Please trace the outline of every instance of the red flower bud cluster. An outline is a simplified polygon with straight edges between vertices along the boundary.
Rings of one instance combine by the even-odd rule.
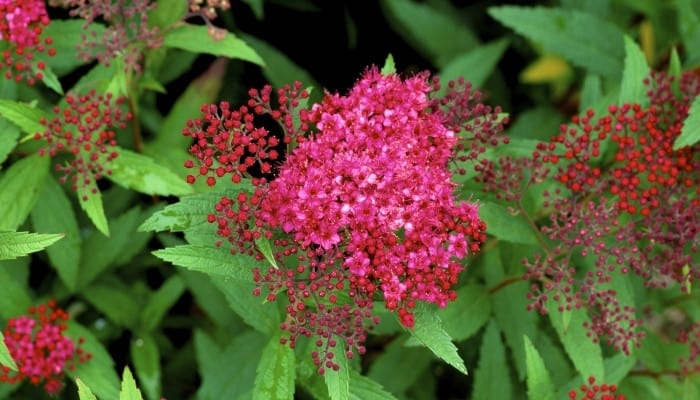
[[[3,333],[6,345],[13,359],[17,365],[19,371],[12,371],[9,367],[0,365],[0,382],[17,383],[25,380],[34,385],[42,385],[47,393],[51,395],[56,395],[62,390],[64,373],[65,369],[73,369],[76,361],[85,362],[91,358],[90,354],[85,352],[71,338],[64,336],[68,314],[56,305],[55,301],[51,300],[45,305],[29,308],[29,315],[10,319]],[[78,342],[83,343],[81,338]]]
[[[32,86],[36,80],[43,80],[42,71],[45,67],[45,62],[36,58],[36,55],[46,52],[49,56],[55,55],[55,49],[51,48],[53,39],[43,34],[43,30],[50,22],[44,1],[40,0],[0,0],[0,42],[5,41],[10,43],[9,48],[3,51],[0,60],[0,69],[7,69],[4,74],[7,79],[14,79],[18,82],[24,80]]]
[[[98,192],[94,181],[112,173],[107,164],[119,155],[115,150],[116,143],[115,128],[125,129],[127,121],[132,118],[132,114],[121,110],[120,105],[124,102],[123,98],[114,99],[111,94],[98,95],[92,89],[88,94],[79,96],[70,94],[66,96],[67,107],[62,109],[56,105],[53,110],[56,116],[51,120],[42,119],[40,122],[47,128],[43,133],[35,133],[35,140],[46,140],[48,146],[39,150],[39,154],[55,157],[65,153],[73,158],[65,164],[56,163],[56,170],[62,172],[61,184],[70,181],[72,188],[86,200],[89,194]]]
[[[595,383],[595,377],[588,377],[588,384],[582,384],[580,388],[580,393],[575,390],[571,390],[569,393],[569,397],[571,400],[575,400],[579,399],[579,394],[581,395],[580,400],[626,400],[626,396],[619,394],[616,395],[617,389],[617,385],[601,384],[599,385]]]

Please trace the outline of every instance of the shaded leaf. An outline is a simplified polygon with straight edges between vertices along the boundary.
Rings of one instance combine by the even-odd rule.
[[[15,125],[11,123],[7,120],[0,118],[0,163],[3,163],[7,158],[11,151],[16,147],[20,133],[20,129]]]
[[[136,375],[147,399],[154,400],[159,400],[161,397],[161,374],[160,353],[157,345],[153,337],[148,334],[141,334],[131,341],[130,350],[131,358],[134,365]]]
[[[506,400],[511,398],[512,388],[508,372],[508,364],[506,360],[505,348],[502,342],[500,333],[496,322],[492,320],[488,325],[484,334],[479,354],[479,362],[474,374],[474,386],[471,399],[480,400],[501,399]],[[498,381],[498,385],[493,383]]]
[[[241,34],[241,38],[252,48],[258,53],[265,62],[265,65],[262,71],[267,81],[274,87],[279,88],[286,84],[292,84],[296,81],[301,81],[304,87],[320,87],[316,81],[309,72],[289,58],[284,52],[257,38],[250,35]]]
[[[256,286],[251,277],[247,281],[231,279],[223,276],[212,276],[212,282],[225,296],[230,308],[238,314],[246,323],[260,332],[270,334],[279,330],[279,326],[282,320],[279,309],[276,303],[269,303],[262,297],[252,295],[253,290]]]
[[[36,204],[31,211],[32,224],[35,230],[43,232],[63,232],[65,235],[64,239],[47,248],[47,253],[52,265],[56,270],[63,283],[72,291],[76,288],[78,276],[78,266],[80,265],[81,247],[82,242],[76,217],[73,207],[65,192],[54,179],[46,179]]]
[[[197,53],[203,53],[231,58],[236,58],[251,62],[262,66],[264,63],[258,54],[243,41],[231,32],[227,32],[225,37],[221,40],[216,40],[209,34],[207,26],[203,25],[182,24],[167,32],[165,36],[163,45],[167,47],[176,48]]]
[[[48,172],[49,158],[35,154],[24,158],[12,164],[0,179],[0,224],[0,230],[16,230],[26,219],[37,201],[42,186]]]
[[[471,82],[474,88],[481,87],[489,76],[493,73],[498,63],[509,44],[508,39],[499,39],[475,48],[456,56],[440,70],[439,74],[441,81],[446,84],[448,81],[463,77],[465,81]]]
[[[368,377],[381,384],[389,391],[396,394],[405,392],[410,386],[414,384],[421,374],[427,369],[434,358],[432,354],[424,348],[408,347],[403,346],[407,337],[405,333],[388,344],[372,363],[367,374]],[[410,365],[412,368],[395,368],[402,365]]]
[[[351,369],[350,372],[350,380],[352,384],[350,386],[350,400],[396,400],[396,397],[384,390],[381,384]]]
[[[488,294],[483,286],[475,284],[469,284],[457,289],[457,297],[455,301],[451,303],[446,307],[438,310],[437,313],[441,320],[445,330],[454,341],[459,341],[464,340],[472,336],[483,326],[488,322],[491,312],[491,305]]]
[[[514,243],[527,244],[538,244],[537,238],[533,230],[527,223],[520,214],[516,215],[511,214],[505,207],[495,203],[489,202],[481,202],[479,205],[479,214],[481,218],[487,225],[487,233],[501,240]]]
[[[175,275],[167,279],[156,292],[151,295],[141,314],[141,325],[143,330],[150,331],[157,327],[167,312],[177,301],[181,297],[185,290],[185,286],[183,281],[179,276]]]
[[[78,338],[85,338],[82,346],[83,350],[92,355],[91,359],[84,363],[76,363],[74,369],[66,369],[66,374],[75,379],[81,379],[92,391],[98,397],[102,399],[119,399],[120,382],[119,378],[114,368],[114,363],[111,357],[99,339],[93,335],[90,331],[72,320],[67,321],[68,328],[65,333],[76,342]]]

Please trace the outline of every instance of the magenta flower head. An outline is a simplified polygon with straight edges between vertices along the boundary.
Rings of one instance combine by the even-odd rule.
[[[14,79],[19,82],[26,79],[27,83],[33,85],[36,79],[42,80],[43,76],[41,72],[45,67],[44,61],[36,60],[35,54],[46,52],[50,56],[55,55],[55,50],[50,47],[53,39],[43,34],[43,30],[50,22],[46,9],[44,0],[0,0],[0,42],[9,42],[9,48],[3,51],[0,60],[0,69],[6,69],[4,74],[7,79]]]
[[[482,105],[478,94],[463,82],[449,87],[444,98],[432,98],[440,87],[437,80],[430,82],[428,72],[405,78],[370,68],[346,95],[326,94],[322,101],[305,109],[299,105],[309,97],[299,83],[277,91],[277,107],[270,106],[272,89],[251,90],[248,105],[234,109],[227,103],[202,106],[203,118],[189,121],[182,133],[194,139],[189,151],[196,159],[184,164],[198,173],[186,177],[191,184],[201,177],[212,187],[220,177],[239,183],[254,170],[263,173],[252,179],[253,191],[223,197],[207,220],[217,225],[218,245],[229,242],[232,253],[245,253],[264,260],[257,240],[270,240],[277,265],[266,270],[254,269],[255,295],[265,294],[268,302],[285,295],[287,316],[281,327],[290,334],[281,341],[295,347],[298,336],[314,337],[318,350],[311,353],[319,372],[338,368],[332,351],[339,342],[349,358],[365,352],[366,330],[379,321],[372,313],[373,301],[381,299],[387,309],[396,313],[404,327],[413,328],[416,303],[425,302],[444,307],[457,296],[453,288],[464,265],[461,259],[478,251],[485,238],[485,223],[478,217],[478,204],[455,199],[456,184],[452,180],[454,165],[476,159],[503,128],[497,117],[499,110]],[[266,114],[283,129],[281,136],[256,125],[257,117]]]
[[[29,308],[29,315],[13,318],[8,321],[6,328],[3,332],[5,343],[13,359],[17,365],[19,371],[13,371],[8,367],[0,365],[0,382],[17,383],[25,380],[34,385],[42,385],[47,393],[51,395],[57,394],[62,390],[64,373],[65,369],[74,369],[74,361],[84,362],[91,358],[90,354],[84,352],[80,347],[81,339],[77,345],[72,339],[63,335],[66,329],[67,313],[56,305],[55,301],[51,300],[45,305]]]

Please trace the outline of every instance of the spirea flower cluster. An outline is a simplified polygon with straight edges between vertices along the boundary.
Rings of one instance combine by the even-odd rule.
[[[19,371],[12,371],[8,366],[0,365],[0,382],[6,382],[12,384],[26,381],[37,386],[42,385],[47,394],[56,395],[62,390],[64,373],[65,369],[73,369],[75,362],[86,362],[91,356],[80,348],[81,338],[77,344],[70,338],[64,335],[68,315],[65,311],[58,307],[55,301],[51,300],[45,305],[29,308],[29,315],[13,318],[8,321],[6,328],[3,332],[5,343]]]
[[[204,176],[210,186],[226,176],[237,184],[254,169],[253,191],[223,197],[207,220],[217,225],[218,245],[230,244],[232,253],[245,253],[264,260],[258,241],[271,240],[277,266],[254,270],[255,294],[264,294],[270,302],[284,294],[287,304],[287,317],[281,327],[290,333],[283,341],[294,347],[298,337],[314,337],[318,350],[311,353],[319,372],[338,368],[333,351],[339,341],[348,358],[365,351],[366,329],[378,321],[372,314],[373,300],[382,299],[386,308],[397,313],[401,323],[408,328],[415,326],[414,309],[419,301],[444,307],[457,296],[454,290],[466,256],[477,252],[486,238],[484,222],[479,218],[477,203],[456,200],[451,168],[459,160],[475,159],[503,128],[497,117],[499,110],[484,106],[469,85],[451,86],[446,97],[432,98],[439,88],[439,81],[430,82],[427,72],[404,79],[395,74],[384,75],[370,68],[346,95],[326,94],[322,101],[307,109],[299,106],[309,96],[298,84],[278,90],[277,107],[271,107],[271,87],[251,91],[249,104],[233,110],[228,103],[203,106],[203,118],[190,121],[183,132],[195,140],[189,151],[197,159],[184,164],[198,173],[188,176],[188,183]],[[284,131],[281,136],[255,123],[265,114]]]
[[[620,304],[614,280],[631,279],[627,274],[632,271],[650,288],[663,288],[675,284],[685,291],[700,275],[700,266],[693,258],[700,245],[700,225],[697,217],[700,213],[700,148],[696,145],[674,150],[673,145],[688,115],[690,105],[700,92],[700,78],[690,72],[678,77],[655,71],[646,81],[648,89],[645,104],[611,105],[604,115],[598,117],[590,110],[576,117],[548,142],[539,144],[531,157],[519,159],[505,156],[496,162],[482,161],[479,179],[487,189],[510,203],[539,229],[543,253],[524,261],[527,270],[523,278],[533,281],[530,308],[546,314],[549,301],[553,301],[560,311],[585,307],[592,321],[585,325],[594,341],[604,337],[610,345],[627,353],[643,338],[636,309],[628,304]],[[548,176],[560,183],[543,188],[544,200],[542,206],[549,210],[548,217],[536,219],[523,208],[523,197],[531,187],[542,184]]]
[[[5,70],[4,74],[7,79],[14,79],[18,82],[24,80],[32,86],[36,80],[44,79],[41,71],[46,67],[44,61],[37,59],[37,55],[45,52],[50,56],[55,55],[55,50],[51,46],[54,40],[44,34],[44,29],[50,22],[46,9],[45,2],[41,0],[0,0],[0,42],[4,41],[9,42],[8,48],[3,51],[0,60],[0,70]]]

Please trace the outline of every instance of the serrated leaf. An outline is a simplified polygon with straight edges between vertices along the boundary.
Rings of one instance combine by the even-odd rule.
[[[350,400],[396,400],[395,396],[385,390],[382,385],[368,377],[364,376],[352,369],[350,371],[350,380],[352,383],[350,386]]]
[[[13,372],[18,370],[17,366],[8,349],[5,343],[3,334],[4,333],[0,332],[0,365],[9,367]]]
[[[151,331],[157,327],[167,312],[177,301],[181,297],[185,290],[185,284],[179,276],[175,275],[167,279],[156,292],[151,295],[141,314],[141,321],[142,329],[146,331]]]
[[[420,3],[410,0],[383,0],[381,4],[384,12],[391,26],[414,48],[438,67],[443,67],[457,55],[475,48],[479,43],[477,38],[469,28],[447,13],[431,7],[426,3]]]
[[[544,361],[535,347],[526,335],[524,337],[525,355],[526,361],[527,377],[528,399],[533,400],[555,400],[555,395],[554,387]]]
[[[434,354],[465,375],[468,373],[463,361],[457,352],[457,349],[447,332],[442,327],[442,323],[435,310],[429,309],[427,305],[420,303],[416,306],[414,314],[415,320],[415,326],[409,332],[420,342],[431,350]]]
[[[74,369],[66,369],[65,374],[75,379],[81,379],[100,399],[115,399],[119,398],[120,382],[119,378],[114,368],[114,363],[110,355],[97,337],[94,336],[90,331],[74,321],[69,320],[67,323],[68,327],[66,334],[77,343],[78,338],[83,338],[84,342],[81,346],[84,351],[92,355],[91,359],[83,363],[77,362]]]
[[[457,342],[469,338],[488,322],[491,312],[491,304],[488,294],[483,286],[474,284],[470,284],[457,289],[457,297],[455,301],[449,304],[444,308],[437,311],[438,315],[443,322],[443,327],[453,340]]]
[[[119,400],[143,400],[140,390],[137,388],[136,383],[131,372],[128,367],[125,367],[123,374],[120,393]]]
[[[175,174],[167,168],[157,163],[151,158],[126,149],[117,149],[118,157],[111,161],[110,165],[111,171],[107,176],[110,180],[126,188],[135,190],[145,194],[153,195],[172,196],[170,195],[180,196],[193,193],[192,188],[180,177]]]
[[[0,115],[15,124],[24,132],[31,135],[35,133],[40,133],[45,131],[46,127],[39,122],[43,118],[50,119],[50,115],[42,110],[32,107],[27,104],[8,100],[0,99]]]
[[[481,218],[486,224],[488,233],[501,240],[514,243],[527,244],[538,244],[537,238],[533,230],[524,219],[522,215],[513,215],[505,207],[495,203],[489,202],[481,202],[479,205],[479,214]]]
[[[51,67],[50,64],[46,64],[43,70],[33,68],[33,73],[40,73],[42,76],[42,82],[49,88],[58,94],[63,96],[64,92],[59,80],[55,73]]]
[[[78,392],[79,398],[81,400],[97,400],[97,399],[94,394],[91,390],[80,378],[76,379],[76,384],[78,388]]]
[[[254,241],[259,252],[262,253],[265,258],[275,269],[279,269],[279,267],[274,256],[271,245],[270,240],[264,237],[262,237]]]
[[[154,251],[153,254],[163,260],[178,266],[186,268],[190,270],[202,272],[215,277],[225,277],[236,280],[245,281],[252,281],[252,268],[257,263],[255,259],[245,254],[239,254],[233,255],[226,249],[221,247],[192,245],[182,245]]]
[[[90,194],[84,195],[78,194],[78,200],[81,207],[88,217],[99,231],[108,238],[110,235],[109,225],[105,213],[102,200],[102,196],[93,179],[87,186],[86,184],[85,192]]]
[[[253,392],[253,400],[274,400],[293,399],[295,388],[295,352],[287,345],[280,344],[281,333],[273,335],[263,351],[258,365]]]
[[[131,341],[130,352],[134,366],[136,375],[147,399],[153,400],[157,400],[161,398],[161,374],[160,353],[157,345],[153,337],[149,334],[141,334]]]
[[[396,73],[396,68],[393,56],[390,52],[385,60],[385,62],[382,68],[381,69],[381,74],[383,75],[387,75],[391,74]]]
[[[240,280],[236,280],[220,276],[212,278],[213,283],[224,295],[230,308],[249,325],[259,331],[268,335],[279,330],[279,326],[282,320],[279,309],[276,303],[267,302],[265,298],[253,295],[253,291],[256,285],[250,277],[247,281]]]
[[[0,163],[3,163],[7,158],[7,157],[16,146],[20,135],[20,131],[19,127],[0,117]]]
[[[539,44],[547,51],[560,55],[575,64],[592,72],[619,79],[622,68],[622,60],[624,56],[623,31],[611,22],[581,11],[549,7],[500,6],[489,8],[488,12],[495,19],[518,33]]]
[[[0,224],[0,230],[16,230],[26,219],[37,200],[43,183],[48,173],[49,158],[35,154],[24,158],[12,164],[0,179]]]
[[[0,260],[14,259],[35,252],[42,250],[64,237],[64,234],[43,234],[24,232],[0,232]]]
[[[44,232],[64,232],[65,238],[46,250],[52,265],[65,285],[71,290],[76,289],[81,252],[81,239],[78,225],[74,211],[70,201],[61,186],[54,179],[46,179],[36,205],[31,210],[31,218],[34,230]]]
[[[258,54],[243,41],[231,32],[227,32],[225,37],[221,40],[215,40],[208,32],[208,27],[205,25],[200,25],[182,24],[167,32],[165,36],[163,45],[167,47],[176,48],[196,53],[203,53],[231,58],[238,58],[262,66],[265,64]]]
[[[473,87],[481,87],[486,80],[494,71],[498,62],[502,56],[509,44],[508,39],[500,39],[480,46],[456,56],[439,71],[441,82],[446,83],[451,80],[455,80],[459,77],[463,77],[467,81],[472,83]]]
[[[674,142],[673,147],[674,150],[678,150],[684,147],[694,145],[700,141],[700,95],[692,101],[689,111],[688,117],[683,122],[681,133]]]
[[[557,307],[553,300],[550,300],[547,309],[551,311],[547,314],[559,337],[569,358],[570,358],[578,372],[584,377],[588,377],[592,376],[600,380],[604,379],[604,368],[601,348],[599,343],[595,343],[587,335],[584,327],[584,323],[591,323],[589,318],[585,309],[572,309],[570,313],[570,323],[567,330],[565,327],[564,315],[557,311]]]
[[[163,209],[154,213],[148,218],[138,227],[138,231],[159,231],[182,232],[192,228],[211,226],[207,221],[207,215],[211,213],[214,209],[215,204],[220,201],[222,197],[222,193],[198,193],[198,194],[182,197],[179,202],[169,205]]]
[[[345,352],[339,345],[334,353],[335,354],[334,361],[339,367],[338,372],[327,368],[323,376],[331,400],[346,400],[350,399],[350,377],[348,361],[345,354]]]
[[[625,34],[624,39],[625,51],[624,68],[623,72],[619,98],[619,104],[630,103],[638,103],[643,105],[649,101],[646,95],[646,86],[643,81],[649,77],[650,69],[647,63],[646,58],[640,47],[629,37]]]
[[[509,376],[505,348],[497,325],[495,321],[491,320],[487,327],[483,337],[481,347],[479,353],[479,362],[474,375],[474,386],[471,399],[475,400],[488,400],[493,399],[506,400],[511,398],[512,386]],[[493,382],[498,382],[497,386]]]

